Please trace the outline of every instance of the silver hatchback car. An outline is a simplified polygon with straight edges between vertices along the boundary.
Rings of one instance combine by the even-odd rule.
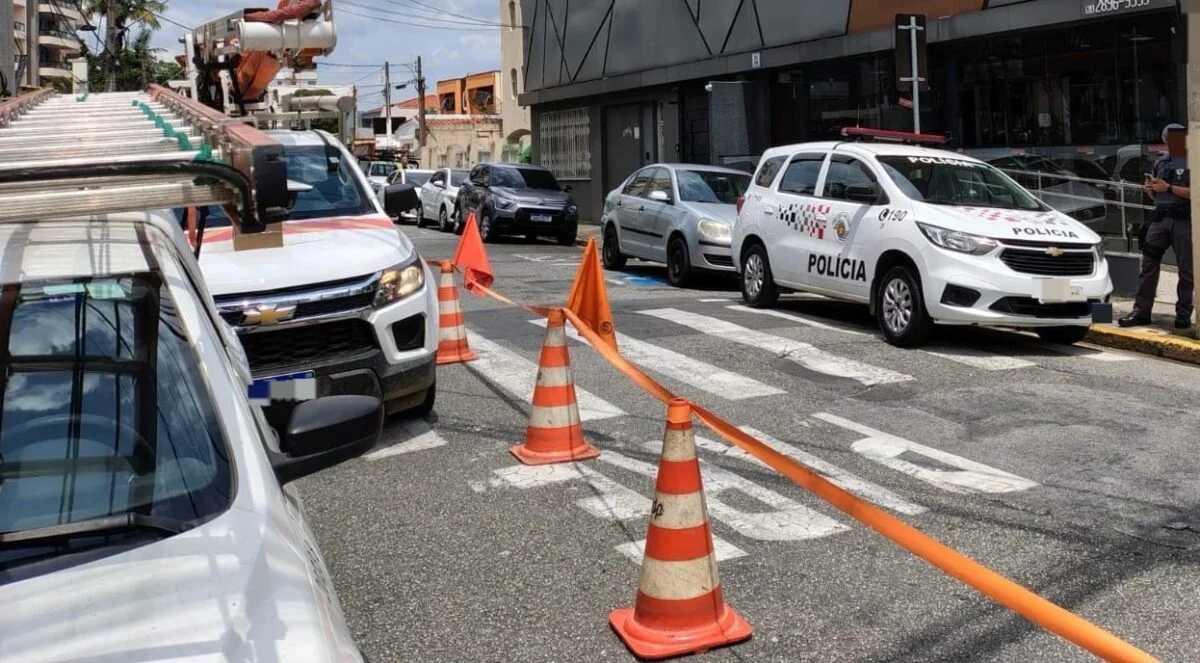
[[[737,202],[749,186],[751,176],[745,172],[716,166],[688,164],[653,164],[637,171],[606,196],[601,221],[603,230],[602,255],[604,266],[609,269],[622,269],[629,257],[666,264],[668,281],[675,287],[685,286],[698,271],[735,273],[731,250],[732,227],[737,217]]]

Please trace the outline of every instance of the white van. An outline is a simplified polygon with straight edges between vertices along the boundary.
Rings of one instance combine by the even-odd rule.
[[[0,345],[6,352],[0,372],[0,606],[0,661],[231,661],[339,663],[365,660],[350,635],[324,563],[290,482],[356,456],[377,442],[385,411],[379,398],[359,394],[318,398],[298,405],[278,436],[247,395],[252,380],[240,341],[218,314],[178,223],[167,214],[127,213],[79,220],[0,224]]]

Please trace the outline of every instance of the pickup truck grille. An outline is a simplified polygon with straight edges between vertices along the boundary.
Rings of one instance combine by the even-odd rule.
[[[247,355],[251,369],[255,374],[274,369],[313,365],[344,357],[349,357],[374,350],[378,347],[373,329],[366,321],[358,319],[345,319],[316,324],[287,327],[240,335],[240,340]]]
[[[1094,254],[1090,251],[1064,251],[1058,256],[1050,255],[1046,250],[1006,248],[1000,253],[1000,259],[1010,268],[1017,272],[1028,274],[1048,276],[1090,276],[1094,270]]]
[[[290,300],[296,307],[292,320],[355,312],[373,305],[377,284],[369,276],[355,278],[293,288],[246,294],[229,297],[218,297],[216,303],[221,310],[220,314],[227,323],[236,327],[245,323],[243,314],[236,302],[248,302],[251,309],[256,302],[282,300]],[[306,299],[306,295],[313,298],[315,293],[322,293],[323,297]]]

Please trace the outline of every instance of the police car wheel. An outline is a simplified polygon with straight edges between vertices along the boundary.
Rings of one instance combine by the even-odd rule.
[[[921,344],[928,338],[932,329],[932,323],[925,309],[919,285],[916,278],[907,266],[896,266],[889,270],[880,282],[877,295],[876,312],[880,327],[889,343],[901,347],[909,347]]]
[[[1036,332],[1041,339],[1048,342],[1059,344],[1071,345],[1082,341],[1087,335],[1090,329],[1088,326],[1057,326],[1051,327],[1036,328]]]
[[[667,274],[669,283],[675,287],[683,287],[691,280],[692,272],[689,253],[686,243],[682,237],[675,237],[669,242],[667,254]]]
[[[765,248],[761,245],[756,244],[748,249],[743,260],[743,269],[741,277],[741,287],[743,299],[749,306],[756,308],[765,308],[773,306],[778,300],[778,290],[774,282]]]

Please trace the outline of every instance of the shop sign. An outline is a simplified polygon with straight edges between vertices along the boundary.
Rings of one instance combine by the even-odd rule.
[[[1129,11],[1148,8],[1155,4],[1152,0],[1081,0],[1084,17],[1113,15]]]

